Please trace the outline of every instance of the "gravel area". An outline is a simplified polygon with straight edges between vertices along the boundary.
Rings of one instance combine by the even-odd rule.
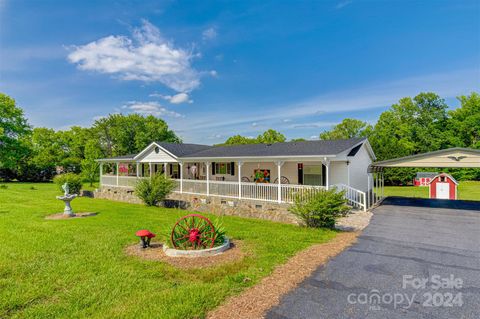
[[[326,243],[314,245],[302,251],[290,259],[284,264],[276,268],[271,275],[261,280],[259,284],[249,288],[239,295],[229,298],[223,305],[216,309],[206,317],[210,319],[247,319],[263,318],[266,312],[272,307],[279,304],[281,297],[293,289],[306,278],[312,274],[318,267],[324,264],[332,257],[336,255],[356,241],[357,233],[349,232],[351,233],[340,233],[332,240]]]
[[[335,228],[344,231],[360,231],[367,227],[373,214],[369,211],[353,210],[347,216],[339,218],[336,222]]]
[[[51,215],[46,216],[45,219],[54,220],[62,220],[78,218],[82,218],[96,216],[97,214],[98,213],[90,212],[84,212],[80,213],[75,213],[74,216],[70,216],[66,215],[63,213],[59,213]]]
[[[237,241],[231,241],[231,247],[222,253],[213,256],[199,257],[170,257],[165,254],[161,243],[152,243],[150,248],[144,249],[137,243],[126,248],[126,254],[148,260],[162,261],[178,268],[189,269],[197,268],[214,267],[228,263],[234,262],[242,259],[247,255],[242,250],[243,245],[242,241],[235,240]]]

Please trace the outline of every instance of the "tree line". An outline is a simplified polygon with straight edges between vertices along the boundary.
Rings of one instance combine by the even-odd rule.
[[[57,130],[41,127],[33,128],[28,124],[22,109],[18,107],[12,98],[0,92],[0,180],[37,181],[49,181],[56,173],[67,172],[81,173],[86,180],[92,181],[98,178],[99,165],[94,159],[137,153],[153,141],[181,142],[180,138],[170,129],[164,120],[152,116],[113,114],[95,121],[92,126],[87,128],[74,126],[67,130]]]
[[[60,171],[81,173],[86,180],[92,181],[98,178],[98,164],[94,159],[138,153],[153,141],[162,141],[180,143],[181,139],[170,129],[165,121],[153,116],[113,114],[97,120],[88,128],[73,126],[69,130],[57,131],[47,128],[32,128],[28,123],[22,111],[9,96],[0,93],[0,180],[41,181],[49,180]],[[327,131],[319,133],[319,139],[344,139],[367,136],[379,161],[452,147],[464,147],[480,149],[480,95],[476,93],[458,97],[461,106],[455,109],[450,109],[444,100],[435,93],[421,93],[416,96],[403,98],[381,114],[377,122],[372,124],[356,119],[347,118]],[[286,136],[272,128],[255,137],[237,135],[229,137],[222,145],[287,142]],[[417,169],[405,168],[386,169],[385,175],[387,184],[407,184],[412,180]],[[480,169],[444,169],[460,180],[480,180]],[[299,142],[305,139],[294,139]]]

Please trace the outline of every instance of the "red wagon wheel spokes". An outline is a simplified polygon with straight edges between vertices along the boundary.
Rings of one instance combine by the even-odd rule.
[[[200,249],[213,247],[215,239],[215,228],[208,218],[198,214],[191,214],[180,218],[172,229],[171,238],[173,246],[178,249]]]

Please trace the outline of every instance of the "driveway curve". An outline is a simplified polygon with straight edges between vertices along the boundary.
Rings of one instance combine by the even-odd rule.
[[[325,318],[470,318],[480,318],[480,202],[446,201],[403,198],[388,198],[375,210],[370,224],[359,237],[357,242],[319,269],[295,289],[283,297],[280,304],[269,311],[265,318],[274,319]]]

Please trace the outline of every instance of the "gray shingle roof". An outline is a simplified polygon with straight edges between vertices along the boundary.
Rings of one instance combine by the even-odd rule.
[[[416,178],[432,178],[438,175],[438,172],[417,172],[416,174]]]
[[[187,155],[212,148],[212,146],[196,144],[173,143],[162,142],[155,142],[159,145],[174,155],[178,157],[182,157]]]
[[[99,160],[133,160],[134,158],[137,154],[131,154],[127,155],[121,155],[109,158],[101,159]]]
[[[331,155],[335,155],[352,147],[366,139],[364,138],[352,138],[354,139],[338,140],[323,140],[315,141],[289,142],[269,144],[252,144],[246,145],[224,146],[210,147],[200,151],[183,156],[185,158],[199,158],[204,157],[208,158],[217,157],[250,157],[273,156],[298,156]]]
[[[325,140],[313,141],[291,142],[268,144],[256,144],[223,146],[212,146],[196,144],[169,143],[163,142],[155,142],[177,157],[182,158],[220,158],[276,156],[322,156],[335,155],[351,148],[357,144],[365,140],[365,138],[354,138],[343,140]],[[133,160],[137,154],[130,154],[132,155],[118,156],[102,160]]]

